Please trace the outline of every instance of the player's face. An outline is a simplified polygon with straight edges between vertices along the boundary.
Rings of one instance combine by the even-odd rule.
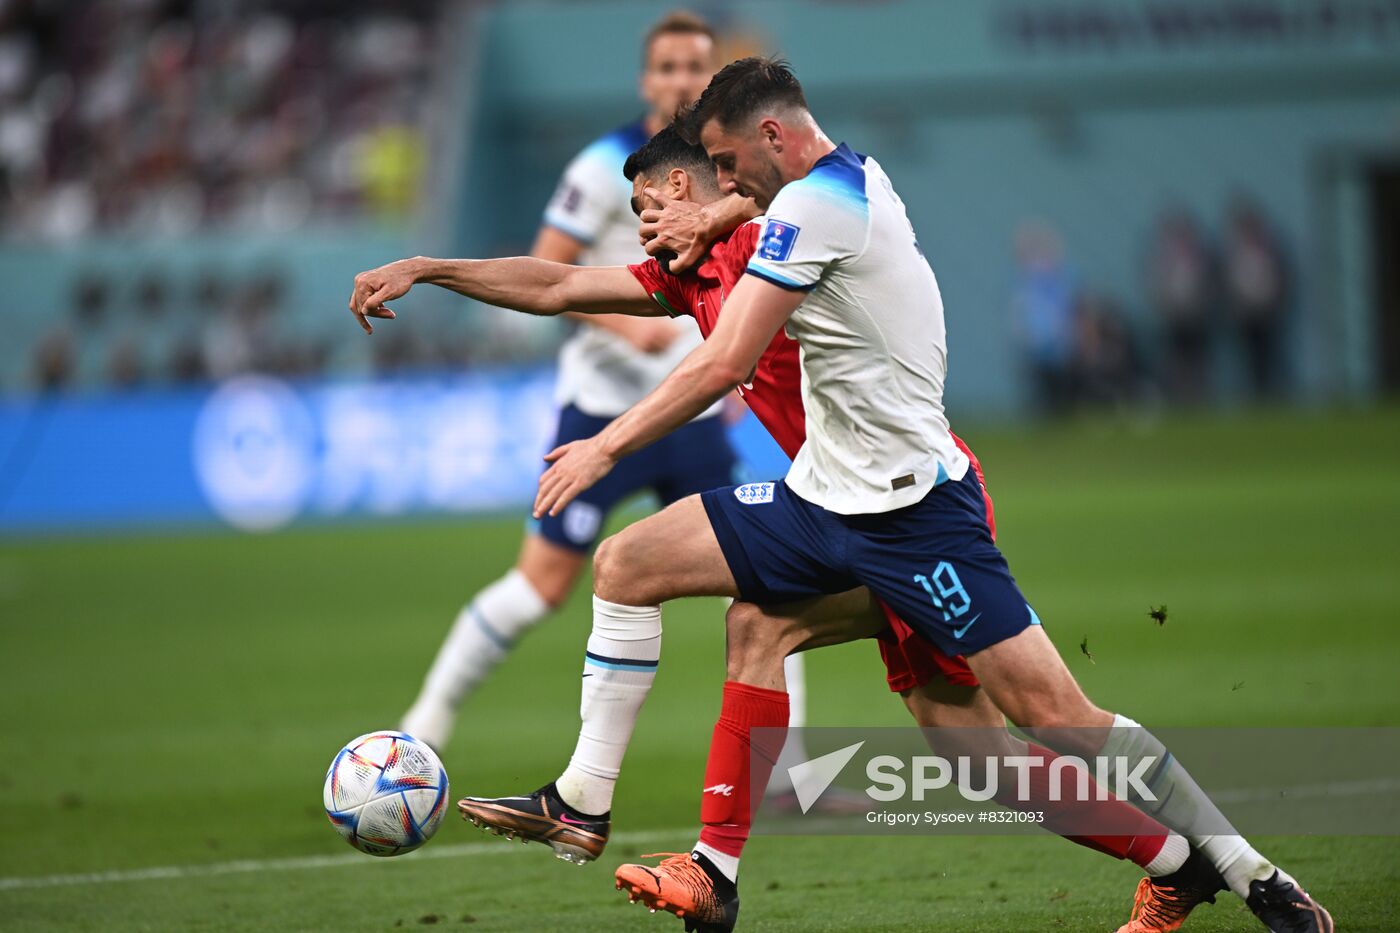
[[[646,64],[641,79],[641,95],[658,119],[669,122],[680,108],[688,105],[698,98],[710,81],[714,74],[713,43],[709,37],[701,34],[676,33],[660,35],[653,40],[647,54]]]
[[[722,193],[736,192],[742,196],[753,198],[759,208],[765,210],[784,184],[771,139],[758,132],[756,128],[732,131],[723,129],[717,120],[711,120],[701,130],[701,142],[715,166],[717,182]]]

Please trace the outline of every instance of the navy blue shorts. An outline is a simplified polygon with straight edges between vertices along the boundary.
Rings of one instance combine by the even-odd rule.
[[[743,600],[761,604],[783,603],[866,586],[923,637],[949,655],[967,655],[1007,639],[1039,621],[1019,590],[988,529],[984,495],[973,469],[961,481],[941,483],[917,504],[884,513],[850,516],[830,512],[795,495],[784,482],[749,484],[706,492],[701,498]]]
[[[550,542],[580,552],[587,552],[596,542],[608,513],[620,502],[638,492],[653,491],[664,506],[694,494],[735,482],[735,458],[721,417],[711,417],[689,423],[659,441],[619,461],[608,475],[577,498],[557,516],[546,516],[530,526]],[[594,436],[614,419],[587,415],[571,404],[561,410],[554,446]]]

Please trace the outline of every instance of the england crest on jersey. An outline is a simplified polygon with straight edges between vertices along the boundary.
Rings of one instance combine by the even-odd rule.
[[[751,505],[769,503],[773,501],[775,482],[761,482],[741,485],[735,488],[734,493],[737,499],[745,505]]]

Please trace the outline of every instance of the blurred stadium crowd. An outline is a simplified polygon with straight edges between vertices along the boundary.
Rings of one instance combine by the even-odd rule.
[[[265,236],[356,225],[407,228],[420,219],[427,174],[430,103],[450,85],[432,45],[446,15],[438,2],[343,5],[322,0],[277,4],[244,0],[95,0],[89,3],[10,0],[0,13],[0,244],[71,244],[135,237]],[[1242,195],[1208,222],[1174,206],[1120,233],[1142,243],[1141,285],[1133,294],[1109,294],[1067,254],[1053,219],[1028,218],[1012,235],[1016,279],[1007,286],[1027,393],[1042,413],[1154,403],[1204,404],[1217,395],[1212,376],[1222,367],[1243,374],[1251,398],[1277,398],[1290,390],[1283,343],[1293,310],[1291,252],[1259,203]],[[326,307],[300,308],[287,262],[271,248],[252,272],[219,262],[152,264],[117,277],[99,263],[75,263],[60,306],[44,309],[44,320],[3,363],[0,392],[200,383],[252,371],[296,377],[346,371],[345,342],[326,324]],[[453,368],[478,362],[546,360],[557,347],[562,328],[501,316],[456,314],[419,316],[416,328],[386,329],[353,363],[377,372]]]
[[[1149,306],[1147,316],[1129,316],[1121,299],[1094,287],[1092,272],[1077,269],[1065,252],[1061,235],[1050,222],[1035,217],[1024,221],[1014,235],[1018,274],[1013,297],[1013,316],[1032,406],[1052,416],[1083,408],[1118,407],[1166,401],[1179,406],[1198,406],[1216,400],[1217,359],[1235,357],[1235,369],[1245,374],[1245,397],[1262,402],[1277,400],[1287,392],[1288,382],[1282,343],[1291,301],[1288,251],[1255,200],[1238,194],[1226,210],[1224,228],[1214,237],[1200,220],[1182,205],[1166,208],[1146,238],[1140,299]],[[1133,323],[1146,320],[1146,334]]]
[[[70,245],[105,239],[274,234],[346,222],[404,225],[417,214],[426,158],[423,125],[432,75],[435,3],[378,4],[215,2],[192,0],[21,0],[0,5],[0,226],[4,243]],[[281,324],[288,311],[284,274],[274,263],[252,277],[221,265],[172,271],[157,264],[129,276],[92,262],[67,281],[68,309],[48,308],[49,324],[33,336],[26,376],[3,380],[8,388],[121,387],[203,381],[250,370],[298,376],[323,371],[331,358],[326,342]],[[391,363],[402,349],[386,345],[380,352]]]
[[[292,4],[285,13],[273,4],[147,0],[99,0],[83,3],[32,0],[0,6],[0,222],[7,238],[69,239],[102,231],[176,235],[211,226],[256,231],[295,229],[310,221],[373,213],[391,218],[406,216],[415,205],[424,158],[419,127],[429,76],[432,6],[387,4],[344,13],[337,4]]]

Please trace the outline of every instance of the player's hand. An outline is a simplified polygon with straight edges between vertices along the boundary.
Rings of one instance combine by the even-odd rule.
[[[618,323],[625,323],[619,332],[621,336],[642,353],[653,354],[661,353],[669,348],[680,335],[679,329],[671,324],[668,319],[657,317],[621,318]]]
[[[358,274],[355,278],[349,308],[367,334],[373,334],[373,327],[368,318],[394,319],[396,314],[382,303],[405,295],[417,281],[415,260],[410,259],[399,261]]]
[[[702,207],[691,202],[670,200],[658,190],[647,187],[644,191],[645,196],[661,205],[660,209],[649,208],[640,213],[640,239],[648,254],[654,256],[664,252],[674,253],[667,270],[674,274],[686,271],[696,265],[702,260],[710,241],[710,222]]]
[[[543,458],[552,464],[541,476],[532,515],[538,520],[546,515],[557,516],[580,494],[594,485],[611,471],[616,462],[604,452],[596,437],[560,445]]]

